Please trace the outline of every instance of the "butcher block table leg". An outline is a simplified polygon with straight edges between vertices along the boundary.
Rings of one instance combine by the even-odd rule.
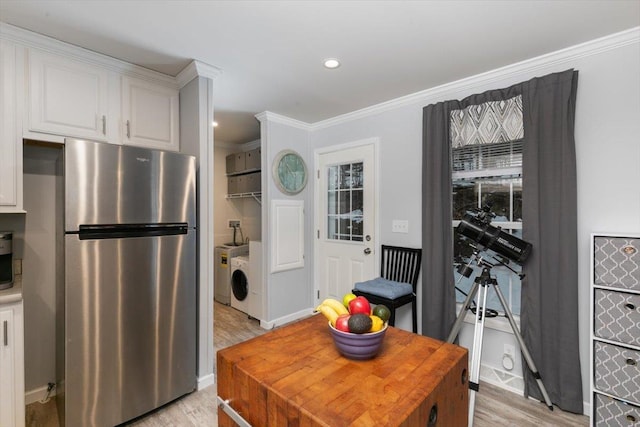
[[[344,358],[335,348],[326,320],[321,316],[314,316],[219,351],[217,357],[218,395],[252,427],[273,426],[324,426],[329,427],[352,426],[466,426],[468,419],[468,352],[464,348],[395,328],[389,327],[378,355],[371,360],[359,361]],[[218,409],[218,422],[221,427],[238,425],[222,410]]]

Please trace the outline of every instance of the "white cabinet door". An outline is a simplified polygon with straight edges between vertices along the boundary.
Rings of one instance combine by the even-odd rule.
[[[32,48],[29,53],[29,116],[28,120],[29,130],[39,132],[105,141],[108,139],[108,121],[112,119],[108,115],[108,70],[37,50]]]
[[[16,130],[17,126],[16,110],[17,112],[16,77],[15,69],[16,65],[16,46],[0,39],[0,211],[5,211],[19,209],[17,185],[18,181],[18,161],[17,154],[18,144]]]
[[[123,77],[122,104],[123,126],[123,143],[128,144],[175,151],[179,151],[179,91],[171,88],[140,79],[128,77]]]
[[[25,423],[24,400],[24,376],[23,359],[24,355],[23,344],[23,325],[22,302],[0,305],[0,426],[10,426],[23,427]]]

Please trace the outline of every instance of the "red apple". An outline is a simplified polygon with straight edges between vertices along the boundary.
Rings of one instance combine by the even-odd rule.
[[[335,324],[335,329],[345,332],[349,332],[348,321],[350,317],[350,314],[343,314],[337,317]]]
[[[370,315],[371,311],[370,305],[367,299],[363,296],[359,296],[349,302],[349,311],[351,315],[360,313]]]

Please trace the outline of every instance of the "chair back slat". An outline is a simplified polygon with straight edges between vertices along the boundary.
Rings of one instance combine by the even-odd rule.
[[[381,277],[398,282],[409,283],[412,285],[415,293],[417,282],[421,266],[421,249],[408,248],[382,245],[381,264]]]

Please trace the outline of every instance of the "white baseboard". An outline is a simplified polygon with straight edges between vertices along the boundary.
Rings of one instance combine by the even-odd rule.
[[[483,364],[481,364],[480,375],[480,380],[514,393],[522,395],[524,392],[524,381],[522,377],[494,367]]]
[[[48,385],[46,385],[41,387],[27,391],[25,394],[25,405],[41,401],[46,397]],[[199,391],[210,386],[215,384],[215,374],[212,373],[204,376],[197,379],[197,390]],[[54,397],[56,394],[56,387],[50,393],[49,397]]]
[[[32,403],[38,402],[42,400],[46,397],[48,385],[43,386],[35,389],[30,390],[25,393],[25,405],[28,405]],[[56,387],[50,393],[49,397],[52,397],[56,395]]]
[[[215,384],[215,375],[216,374],[212,373],[201,377],[199,377],[197,381],[197,390],[199,391]]]
[[[261,320],[259,325],[264,329],[272,329],[278,326],[280,326],[309,316],[314,313],[312,308],[309,308],[269,321],[265,321]]]
[[[480,375],[480,380],[500,388],[522,396],[524,397],[524,381],[523,377],[512,374],[506,371],[483,364],[481,364]],[[591,411],[591,404],[587,401],[583,401],[583,414],[590,417]],[[538,400],[530,396],[528,398],[536,401]]]

